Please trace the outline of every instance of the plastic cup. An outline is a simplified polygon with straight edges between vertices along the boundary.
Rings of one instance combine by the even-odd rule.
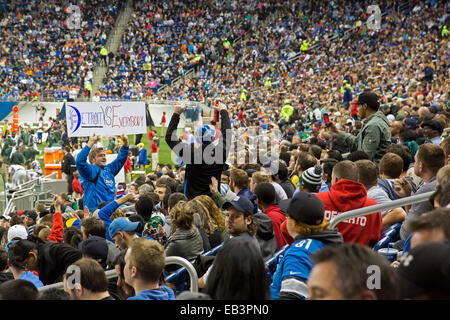
[[[379,253],[387,258],[386,259],[390,261],[391,263],[397,260],[397,257],[399,252],[397,249],[391,248],[382,248],[378,250],[378,254]]]

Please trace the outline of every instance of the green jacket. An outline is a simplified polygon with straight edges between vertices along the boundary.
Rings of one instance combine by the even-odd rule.
[[[24,155],[20,152],[14,152],[11,156],[10,163],[12,164],[21,165],[25,164],[25,159]]]
[[[10,147],[9,146],[9,142],[10,141],[6,140],[3,145],[2,148],[1,152],[1,156],[5,156],[6,154],[6,149],[7,151]]]
[[[342,132],[337,136],[336,144],[348,146],[352,151],[361,150],[368,154],[370,160],[374,161],[375,163],[379,163],[380,160],[386,152],[387,148],[391,143],[391,133],[388,120],[382,111],[377,111],[377,112],[365,120],[362,128],[356,137],[348,133]]]
[[[3,149],[2,150],[2,155],[6,160],[7,163],[11,162],[9,161],[9,157],[10,157],[12,151],[12,147],[8,147]]]
[[[32,148],[28,148],[23,151],[23,154],[27,162],[31,159],[31,157],[35,156],[39,154],[39,151],[36,150]]]
[[[56,141],[59,142],[61,139],[62,134],[61,131],[57,130],[56,129],[53,133],[53,135]]]
[[[108,145],[107,150],[111,150],[113,154],[114,152],[115,154],[116,145],[114,140],[111,140]]]
[[[47,142],[47,146],[50,147],[56,146],[60,146],[59,142],[61,141],[55,133],[52,134],[48,135],[46,142]]]

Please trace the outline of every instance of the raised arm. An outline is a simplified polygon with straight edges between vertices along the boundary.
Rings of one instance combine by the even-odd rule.
[[[111,216],[117,209],[120,206],[127,202],[136,202],[137,199],[135,194],[131,193],[129,193],[129,194],[111,202],[100,210],[99,209],[98,216],[105,224],[106,229],[107,237],[108,240],[112,241],[112,240],[109,235],[109,227],[112,222],[111,217]]]
[[[226,160],[228,156],[229,150],[230,152],[231,137],[228,137],[228,133],[230,133],[231,129],[231,124],[228,113],[227,108],[224,104],[220,103],[218,107],[213,107],[220,112],[221,122],[221,132],[222,134],[220,138],[222,140],[221,142],[223,150],[223,162],[225,163]]]
[[[59,243],[63,242],[64,225],[62,215],[61,209],[63,202],[63,201],[60,196],[54,195],[54,203],[55,211],[53,214],[53,222],[52,226],[51,233],[47,238],[47,240],[48,240]]]
[[[98,139],[97,138],[95,134],[94,135],[90,137],[88,142],[86,146],[81,150],[77,157],[76,162],[76,166],[79,173],[82,178],[89,181],[94,179],[96,176],[98,172],[98,167],[95,166],[88,163],[87,164],[87,159],[92,147],[96,141]]]
[[[123,141],[123,145],[120,149],[117,157],[114,161],[106,166],[110,169],[109,170],[114,176],[117,175],[124,165],[127,159],[129,151],[128,139],[127,135],[123,134],[121,137],[122,141]]]
[[[183,113],[186,108],[184,105],[176,105],[170,121],[166,131],[165,141],[178,157],[182,158],[183,156],[184,143],[176,136],[176,132],[179,122],[181,113]]]

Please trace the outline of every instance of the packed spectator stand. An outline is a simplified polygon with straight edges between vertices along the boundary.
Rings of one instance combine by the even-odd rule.
[[[0,74],[2,79],[1,92],[2,100],[30,100],[35,97],[45,101],[59,100],[89,96],[86,82],[92,82],[92,76],[100,55],[100,50],[114,26],[115,20],[120,9],[122,1],[111,0],[105,1],[90,1],[80,2],[79,9],[81,14],[79,25],[68,19],[76,13],[70,3],[60,0],[41,2],[22,0],[4,4],[1,21],[1,37],[2,45],[1,49]]]
[[[107,299],[164,300],[185,299],[244,300],[275,299],[448,299],[450,280],[448,273],[450,222],[450,117],[448,67],[448,4],[442,1],[388,2],[380,6],[383,18],[379,31],[368,28],[367,1],[325,2],[317,6],[308,1],[237,2],[167,1],[134,1],[134,12],[116,55],[109,62],[106,77],[100,91],[103,99],[143,99],[154,96],[177,102],[164,139],[177,157],[178,165],[162,164],[129,184],[110,185],[119,169],[131,159],[127,136],[119,138],[119,152],[115,164],[106,166],[96,135],[76,142],[84,147],[73,158],[86,200],[72,187],[73,172],[68,170],[69,191],[54,195],[47,203],[36,202],[34,210],[12,210],[1,217],[2,247],[0,298],[8,299],[8,292],[33,292],[28,299]],[[217,111],[217,119],[195,130],[192,139],[172,139],[181,116],[187,116],[185,100],[201,101]],[[12,179],[17,172],[25,136],[9,137],[6,123],[2,146],[2,168],[7,169]],[[227,161],[190,163],[188,157],[211,147]],[[80,287],[70,287],[72,265],[88,277],[103,279],[97,287],[81,280]],[[375,265],[382,269],[382,289],[366,288],[369,268]],[[108,32],[120,7],[114,6],[107,24],[96,32]],[[194,68],[194,76],[172,85],[173,79]],[[95,17],[105,16],[105,11],[83,8]],[[66,155],[75,154],[72,147],[60,139]],[[91,47],[94,67],[98,46]],[[349,273],[347,289],[339,282]],[[173,262],[182,264],[185,268],[168,267]],[[18,15],[11,14],[6,21],[14,22]],[[1,55],[13,60],[8,49]],[[17,90],[30,89],[23,83]],[[86,77],[80,75],[74,85]],[[63,121],[53,129],[59,131]]]

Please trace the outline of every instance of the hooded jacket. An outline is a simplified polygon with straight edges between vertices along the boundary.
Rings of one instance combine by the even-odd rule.
[[[331,187],[330,192],[318,193],[315,195],[324,203],[325,219],[330,221],[331,219],[340,214],[348,211],[365,207],[377,204],[375,200],[368,198],[366,190],[361,183],[345,179],[341,179]],[[380,212],[375,213],[343,221],[337,224],[337,229],[342,235],[345,242],[352,242],[372,246],[381,238],[382,226],[382,217]]]
[[[138,159],[137,165],[148,165],[147,153],[147,149],[144,147],[143,147],[139,150]]]
[[[128,157],[129,147],[122,146],[116,159],[103,168],[98,166],[87,163],[87,158],[91,149],[86,145],[78,155],[76,161],[77,169],[80,175],[82,186],[85,193],[84,198],[84,204],[91,212],[95,210],[101,202],[107,201],[110,202],[114,200],[116,192],[115,177],[124,165],[127,158]]]
[[[285,240],[282,235],[281,229],[281,225],[285,220],[286,222],[286,217],[279,207],[278,205],[271,205],[265,209],[264,213],[270,218],[272,222],[276,240],[277,242],[278,249],[279,249],[288,243]]]
[[[256,237],[258,241],[263,259],[265,260],[269,258],[277,251],[278,247],[272,222],[270,218],[266,214],[262,213],[253,214],[253,218],[257,226],[257,230]]]
[[[308,293],[306,283],[309,278],[310,272],[314,266],[310,258],[311,254],[329,244],[342,244],[343,240],[342,236],[336,229],[317,232],[306,235],[299,235],[295,238],[293,243],[286,251],[284,255],[280,260],[273,278],[272,284],[270,288],[271,294],[273,300],[284,299],[304,299],[308,298]]]
[[[144,290],[140,291],[137,295],[133,297],[130,297],[126,300],[175,300],[175,295],[173,291],[173,290],[166,286],[161,286],[157,289],[149,290]]]
[[[62,281],[62,277],[68,267],[76,261],[82,258],[82,254],[80,250],[74,248],[68,244],[48,242],[39,245],[38,254],[39,252],[39,278],[45,286],[46,285]]]

